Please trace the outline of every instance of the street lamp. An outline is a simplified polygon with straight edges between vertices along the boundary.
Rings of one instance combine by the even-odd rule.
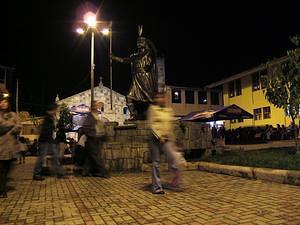
[[[97,21],[96,20],[96,15],[93,13],[91,12],[89,12],[85,14],[84,17],[84,22],[87,24],[89,28],[96,28]]]
[[[108,36],[110,32],[109,28],[105,28],[101,30],[101,32],[103,35]]]
[[[84,34],[84,30],[81,28],[77,28],[76,31],[78,34]]]
[[[87,26],[88,31],[90,28],[91,32],[91,60],[90,71],[91,89],[91,107],[94,100],[94,30],[96,27],[96,23],[97,23],[95,14],[91,12],[89,12],[84,15],[84,22]],[[85,32],[83,28],[77,28],[76,31],[77,33],[82,34]]]
[[[109,36],[109,46],[110,66],[110,99],[111,111],[113,108],[112,85],[112,57],[111,59],[112,53],[112,22],[110,21],[97,21],[96,19],[96,15],[90,12],[89,12],[84,15],[84,21],[87,26],[87,30],[91,29],[91,72],[90,70],[91,78],[91,104],[94,100],[94,39],[95,31],[97,31],[97,24],[102,24],[106,25],[99,31],[105,36]],[[86,31],[82,28],[77,28],[76,31],[79,34],[84,34]]]

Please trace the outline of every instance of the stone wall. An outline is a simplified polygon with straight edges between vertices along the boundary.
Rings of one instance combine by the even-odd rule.
[[[116,142],[109,142],[104,144],[102,149],[101,156],[103,162],[106,168],[110,170],[115,170],[119,171],[124,170],[128,170],[141,171],[142,165],[148,161],[147,157],[148,157],[148,143],[142,143],[134,142],[130,143]]]
[[[148,142],[150,134],[149,125],[147,121],[136,121],[132,122],[127,122],[123,125],[119,127],[117,123],[112,122],[106,124],[106,131],[107,139],[103,146],[101,153],[101,158],[106,168],[113,170],[141,170],[143,163],[148,163],[150,158]],[[192,122],[186,122],[182,123],[178,122],[174,122],[174,131],[178,141],[182,146],[183,149],[206,149],[211,147],[211,133],[208,125]]]

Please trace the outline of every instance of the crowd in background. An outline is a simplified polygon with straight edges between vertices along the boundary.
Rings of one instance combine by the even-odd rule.
[[[217,133],[218,138],[225,138],[225,144],[247,144],[264,143],[270,141],[295,139],[295,134],[299,134],[299,129],[297,125],[293,124],[287,127],[284,125],[277,124],[276,128],[271,125],[267,125],[263,127],[240,127],[236,129],[232,129],[226,130],[223,126],[218,128]]]

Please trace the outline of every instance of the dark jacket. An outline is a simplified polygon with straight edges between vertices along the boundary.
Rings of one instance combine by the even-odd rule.
[[[40,133],[39,142],[42,143],[44,142],[53,143],[55,142],[53,135],[53,134],[55,130],[54,118],[48,114],[46,114],[46,115],[40,129]]]
[[[56,142],[59,143],[64,142],[65,144],[66,140],[66,129],[62,128],[59,128],[56,135]]]

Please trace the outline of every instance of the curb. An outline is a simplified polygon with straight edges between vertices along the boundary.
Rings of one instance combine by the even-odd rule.
[[[236,166],[220,164],[207,162],[188,162],[186,166],[181,169],[186,170],[196,170],[208,172],[233,176],[239,177],[256,180],[261,180],[278,183],[285,184],[300,186],[300,171],[264,168],[251,167],[243,166]],[[143,172],[151,172],[151,164],[143,164],[142,169]],[[160,166],[163,171],[167,171],[168,167],[166,163],[161,163]]]
[[[286,170],[275,169],[265,168],[261,168],[241,166],[235,166],[212,163],[204,162],[198,162],[198,170],[203,171],[229,175],[234,176],[251,179],[260,180],[279,183],[283,184],[287,184],[300,186],[300,171]]]

